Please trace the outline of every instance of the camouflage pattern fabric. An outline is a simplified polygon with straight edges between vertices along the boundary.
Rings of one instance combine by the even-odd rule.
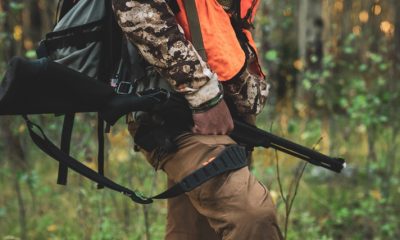
[[[242,116],[251,115],[256,115],[261,112],[266,102],[267,97],[269,93],[270,85],[266,81],[264,76],[257,74],[257,70],[251,71],[259,64],[255,61],[258,61],[256,53],[253,50],[248,44],[246,51],[247,55],[247,67],[240,75],[229,81],[223,82],[224,91],[229,97],[233,102],[236,108],[237,113]]]
[[[224,91],[233,102],[236,108],[238,115],[243,116],[257,114],[261,112],[265,104],[269,91],[269,86],[266,82],[265,79],[255,74],[251,74],[249,70],[245,69],[241,75],[229,81],[223,82]]]
[[[210,70],[208,66],[201,58],[196,51],[193,46],[184,36],[182,30],[177,23],[173,14],[166,2],[162,0],[143,1],[113,0],[113,6],[120,25],[127,38],[136,46],[146,61],[155,67],[166,80],[170,83],[174,90],[185,94],[186,98],[194,108],[213,98],[219,94],[218,81],[217,75]]]
[[[163,0],[154,0],[150,1],[138,0],[113,0],[113,7],[120,26],[127,37],[138,49],[141,54],[148,63],[154,66],[159,73],[166,79],[174,90],[184,94],[192,107],[197,107],[218,95],[220,91],[217,75],[211,71],[207,63],[202,60],[191,43],[185,37],[181,28],[177,23],[174,16],[167,3]],[[240,115],[252,114],[256,114],[261,111],[268,93],[268,88],[264,79],[246,70],[233,80],[224,83],[224,94],[230,96],[234,102]]]

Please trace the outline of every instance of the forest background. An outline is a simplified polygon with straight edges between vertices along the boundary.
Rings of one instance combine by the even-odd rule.
[[[256,149],[253,172],[270,190],[276,204],[281,227],[287,239],[400,239],[400,184],[399,153],[400,107],[400,0],[262,0],[254,31],[264,67],[273,86],[268,105],[258,120],[259,127],[330,155],[345,157],[349,166],[339,175],[311,165],[305,166],[302,161],[268,149]],[[148,206],[134,204],[122,196],[108,190],[97,190],[93,183],[74,173],[70,174],[69,186],[63,187],[55,184],[58,164],[33,146],[21,117],[1,117],[0,122],[0,239],[162,239],[165,231],[166,201],[160,201]],[[37,43],[54,25],[57,1],[33,0],[0,0],[0,72],[4,73],[8,60],[15,55],[35,59]],[[122,120],[107,137],[107,162],[106,175],[115,180],[150,195],[166,188],[164,173],[157,173],[143,160],[141,155],[133,151],[131,139]],[[96,119],[94,114],[80,114],[74,131],[72,153],[91,167],[96,168],[97,141],[95,132]],[[35,117],[54,140],[60,137],[61,119],[50,115]]]

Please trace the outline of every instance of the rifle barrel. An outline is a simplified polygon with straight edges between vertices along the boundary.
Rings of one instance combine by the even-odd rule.
[[[234,122],[235,126],[234,130],[231,135],[234,139],[240,142],[253,146],[258,146],[267,148],[270,147],[283,152],[304,160],[314,165],[320,166],[338,173],[345,167],[345,163],[344,159],[340,158],[333,158],[293,142],[257,128],[251,125],[235,120]]]

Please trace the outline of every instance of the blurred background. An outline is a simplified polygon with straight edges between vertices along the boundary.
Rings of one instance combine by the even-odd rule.
[[[330,172],[268,149],[256,149],[252,172],[269,188],[277,207],[281,227],[287,239],[400,239],[400,185],[399,152],[400,108],[400,0],[262,0],[254,30],[263,64],[273,87],[269,103],[257,122],[261,128],[332,156],[342,156],[348,161],[348,168],[339,175]],[[93,183],[71,172],[68,187],[56,185],[58,164],[33,146],[21,117],[1,117],[0,122],[0,239],[162,239],[165,231],[166,201],[160,201],[148,206],[135,205],[126,198],[108,190],[97,190]],[[0,0],[0,72],[3,73],[10,58],[17,55],[35,59],[37,43],[54,26],[57,1],[33,0]],[[139,190],[148,196],[166,188],[165,175],[161,172],[157,173],[143,160],[141,155],[133,151],[130,137],[123,120],[107,136],[107,153],[106,175],[120,183]],[[79,114],[74,131],[71,153],[90,167],[96,168],[97,143],[96,132],[96,116],[92,114]],[[54,141],[60,138],[62,119],[50,115],[33,117],[43,127]]]

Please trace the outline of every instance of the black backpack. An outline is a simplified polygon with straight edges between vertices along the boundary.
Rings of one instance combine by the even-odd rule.
[[[108,85],[111,79],[115,79],[113,84],[120,84],[120,80],[112,77],[122,75],[117,70],[121,71],[121,67],[117,66],[122,64],[121,53],[122,44],[123,40],[121,31],[116,22],[112,11],[111,0],[60,0],[57,15],[57,22],[52,32],[46,34],[45,39],[41,41],[37,53],[39,59],[44,58],[63,65],[81,74],[97,80]],[[72,106],[71,113],[65,114],[61,142],[61,150],[68,154],[74,119],[74,112],[78,112],[75,104],[71,104]],[[99,116],[98,119],[98,136],[99,140],[98,159],[98,171],[100,175],[104,174],[104,120]],[[60,163],[58,179],[57,182],[63,185],[67,184],[67,172],[68,168],[64,164]],[[103,99],[90,98],[101,102]],[[121,87],[116,88],[122,93]],[[128,72],[123,76],[129,76]],[[90,85],[86,88],[93,88]],[[99,188],[104,187],[99,184]],[[136,69],[140,69],[139,65]]]

